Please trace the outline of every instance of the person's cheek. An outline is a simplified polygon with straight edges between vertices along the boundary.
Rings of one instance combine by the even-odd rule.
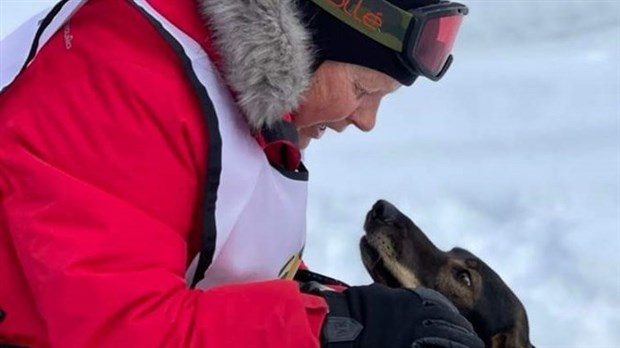
[[[331,123],[342,123],[347,124],[346,119],[348,118],[358,110],[360,105],[360,101],[355,98],[342,98],[334,103],[331,110],[330,115],[331,116],[328,121]]]

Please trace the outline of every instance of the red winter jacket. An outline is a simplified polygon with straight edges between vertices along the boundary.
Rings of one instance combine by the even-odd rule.
[[[0,311],[0,343],[39,347],[319,347],[318,337],[327,306],[322,298],[301,293],[296,282],[281,280],[219,287],[204,291],[187,289],[184,269],[199,250],[201,199],[206,172],[206,133],[198,103],[173,50],[140,13],[125,0],[91,0],[71,18],[70,26],[54,35],[32,63],[0,97]],[[217,58],[195,0],[150,0],[151,5],[205,48],[213,60]]]

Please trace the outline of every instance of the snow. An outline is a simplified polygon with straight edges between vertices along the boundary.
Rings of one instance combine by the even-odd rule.
[[[455,51],[455,63],[442,82],[419,81],[411,88],[400,90],[383,102],[376,129],[367,134],[351,129],[343,134],[328,133],[304,154],[311,173],[306,261],[314,269],[356,285],[370,282],[361,262],[357,245],[365,213],[377,198],[389,199],[410,216],[440,248],[447,249],[458,245],[474,252],[498,272],[522,300],[529,314],[532,342],[538,347],[620,347],[620,1],[521,0],[481,0],[465,2],[472,8]],[[0,1],[0,37],[52,1]]]
[[[400,91],[386,101],[381,109],[377,128],[368,135],[350,129],[345,135],[328,134],[305,153],[311,171],[309,233],[305,258],[312,268],[355,284],[370,282],[360,261],[357,245],[365,213],[377,198],[387,198],[408,214],[443,249],[462,246],[477,254],[499,273],[523,301],[529,313],[532,341],[538,347],[620,347],[620,123],[620,75],[619,71],[620,25],[551,42],[480,47],[464,45],[457,51],[455,65],[440,83],[420,81],[412,88]]]

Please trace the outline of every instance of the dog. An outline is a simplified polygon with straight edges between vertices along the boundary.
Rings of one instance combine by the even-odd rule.
[[[470,321],[479,337],[484,341],[486,347],[497,348],[533,348],[529,338],[529,329],[527,315],[524,307],[518,298],[496,273],[487,264],[465,249],[457,248],[445,252],[437,248],[412,220],[387,201],[379,199],[368,213],[364,225],[365,234],[360,241],[360,248],[363,264],[374,281],[392,287],[414,288],[420,286],[436,290],[449,299],[466,319]]]

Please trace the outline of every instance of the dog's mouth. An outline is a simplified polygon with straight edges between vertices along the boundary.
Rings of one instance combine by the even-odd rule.
[[[385,264],[384,260],[380,254],[369,242],[366,236],[363,236],[360,241],[360,247],[363,263],[374,282],[383,284],[387,286],[396,288],[404,286],[392,273]]]

